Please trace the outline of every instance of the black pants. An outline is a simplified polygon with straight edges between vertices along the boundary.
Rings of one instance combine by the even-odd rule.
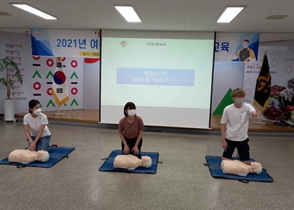
[[[136,156],[140,159],[141,159],[141,155],[140,155],[142,145],[143,139],[141,139],[138,145],[139,153],[138,155],[135,155],[134,152],[135,151],[130,151],[134,148],[137,138],[138,137],[131,139],[125,138],[126,142],[130,149],[129,154],[131,154],[135,156]],[[121,144],[122,148],[122,152],[123,154],[124,146],[123,142],[122,141]]]
[[[249,141],[248,137],[246,140],[239,142],[233,141],[226,139],[227,144],[228,146],[227,150],[223,152],[223,157],[226,158],[232,158],[232,155],[235,149],[236,148],[237,148],[240,160],[243,161],[249,161],[250,159],[250,152],[249,154],[250,148],[248,143]]]

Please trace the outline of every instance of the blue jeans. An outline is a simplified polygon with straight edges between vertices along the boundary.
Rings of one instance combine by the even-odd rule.
[[[48,151],[49,151],[50,147],[49,149],[49,143],[51,139],[51,135],[46,135],[48,136],[40,137],[40,138],[37,143],[35,149],[37,151],[41,150]],[[31,136],[32,140],[34,141],[36,137],[35,136]],[[30,142],[29,141],[28,147],[30,146]]]

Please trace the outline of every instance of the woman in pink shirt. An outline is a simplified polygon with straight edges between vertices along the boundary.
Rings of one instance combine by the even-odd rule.
[[[142,118],[136,115],[136,107],[134,103],[132,102],[128,102],[124,107],[124,113],[125,117],[122,118],[119,122],[118,130],[120,139],[121,139],[122,153],[126,155],[129,154],[135,155],[139,158],[142,158],[141,157],[140,153],[143,140],[142,137],[144,128],[144,124]]]

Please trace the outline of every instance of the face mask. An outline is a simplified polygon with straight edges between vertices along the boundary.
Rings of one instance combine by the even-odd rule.
[[[39,109],[36,109],[33,113],[37,115],[39,115],[41,112],[41,108],[37,108]]]
[[[235,100],[235,104],[240,105],[242,105],[244,103],[245,99],[243,98],[238,98]]]
[[[136,110],[134,109],[130,110],[128,110],[128,116],[134,116],[136,114]]]

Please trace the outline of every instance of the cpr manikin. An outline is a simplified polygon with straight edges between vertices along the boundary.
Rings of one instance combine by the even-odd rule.
[[[136,156],[132,155],[128,154],[130,155],[117,155],[114,160],[113,164],[114,168],[120,168],[124,169],[133,170],[137,168],[137,167],[141,167],[150,168],[152,164],[152,159],[148,156],[144,156],[140,157],[143,159],[140,159]]]
[[[222,172],[228,174],[233,174],[241,176],[247,176],[249,172],[250,173],[259,174],[262,172],[262,167],[260,163],[256,162],[251,162],[251,165],[248,165],[238,160],[222,160],[221,165]]]
[[[33,162],[36,161],[47,162],[49,159],[49,153],[46,151],[41,150],[37,151],[33,151],[22,149],[18,149],[11,152],[8,157],[9,162],[16,162],[24,164],[28,164]]]

